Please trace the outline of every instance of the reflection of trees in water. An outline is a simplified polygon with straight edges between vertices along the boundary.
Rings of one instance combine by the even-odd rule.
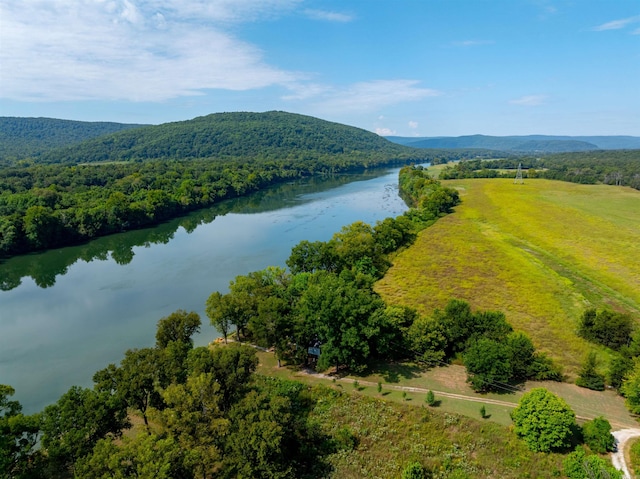
[[[388,169],[376,169],[356,174],[344,174],[332,176],[314,177],[273,186],[246,196],[222,201],[218,204],[189,214],[154,227],[116,234],[95,239],[85,244],[15,257],[0,263],[0,290],[8,291],[20,286],[23,277],[31,277],[39,287],[44,288],[53,286],[58,275],[66,274],[70,266],[80,260],[90,262],[94,260],[105,261],[111,258],[119,265],[129,264],[133,260],[135,247],[169,243],[173,238],[176,231],[181,227],[190,235],[198,226],[213,222],[215,218],[229,213],[246,214],[256,214],[299,205],[312,200],[300,198],[300,195],[326,191],[352,182],[368,180],[387,174]]]

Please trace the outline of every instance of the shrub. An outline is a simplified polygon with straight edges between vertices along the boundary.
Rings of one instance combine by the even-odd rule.
[[[585,423],[582,428],[584,442],[587,444],[592,451],[600,454],[604,454],[615,450],[615,439],[611,433],[611,426],[609,422],[601,416]]]

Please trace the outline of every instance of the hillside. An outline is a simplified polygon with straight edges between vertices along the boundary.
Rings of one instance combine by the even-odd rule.
[[[38,156],[49,150],[80,143],[93,138],[129,129],[137,128],[143,125],[106,122],[89,122],[44,118],[0,117],[0,162],[12,159],[19,159],[34,156]]]
[[[417,148],[480,148],[516,152],[534,152],[555,153],[577,151],[587,151],[601,149],[611,150],[618,149],[640,149],[640,137],[626,136],[562,136],[540,135],[514,136],[469,135],[456,137],[404,137],[390,136],[385,138],[396,143]]]
[[[300,159],[340,155],[360,156],[378,154],[387,157],[421,155],[418,150],[398,145],[368,131],[303,115],[272,111],[263,113],[234,112],[213,114],[185,121],[169,123],[116,133],[43,155],[41,161],[49,163],[75,163],[136,160],[220,158],[229,159],[255,159],[280,160],[290,158]]]
[[[569,373],[575,373],[591,346],[575,335],[578,319],[587,307],[608,307],[638,315],[640,311],[640,263],[629,259],[640,257],[640,211],[637,207],[640,193],[632,189],[602,185],[580,185],[548,180],[529,180],[523,185],[515,185],[508,179],[445,180],[445,185],[459,189],[462,201],[454,212],[420,234],[415,244],[395,258],[394,265],[375,288],[387,302],[414,306],[425,314],[431,314],[434,308],[442,308],[450,298],[459,298],[469,302],[474,308],[505,311],[509,322],[532,337],[535,344],[563,364]]]

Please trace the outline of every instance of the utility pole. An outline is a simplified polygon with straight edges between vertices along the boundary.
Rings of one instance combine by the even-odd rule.
[[[517,171],[516,176],[514,182],[514,184],[519,184],[517,183],[524,184],[522,172],[522,166],[520,162],[517,169]]]

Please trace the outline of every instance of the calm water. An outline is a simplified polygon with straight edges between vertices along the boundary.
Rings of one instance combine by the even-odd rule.
[[[359,220],[372,224],[386,217],[401,214],[407,207],[397,195],[397,169],[341,176],[323,181],[316,180],[284,185],[241,199],[224,202],[217,206],[153,228],[101,238],[85,245],[16,258],[0,263],[0,383],[12,385],[26,412],[34,412],[53,402],[72,385],[90,386],[93,373],[112,362],[118,363],[127,349],[154,345],[156,321],[178,309],[198,312],[204,324],[196,339],[196,345],[204,345],[218,336],[204,313],[205,300],[214,291],[226,292],[232,278],[272,265],[284,267],[292,247],[302,240],[327,240],[343,226]]]

